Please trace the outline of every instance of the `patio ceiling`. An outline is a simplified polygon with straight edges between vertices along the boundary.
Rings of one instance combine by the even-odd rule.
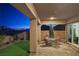
[[[19,10],[31,19],[31,20],[36,19],[37,19],[37,20],[40,25],[40,19],[38,15],[36,10],[35,9],[33,4],[31,3],[11,3],[12,6]]]
[[[19,10],[27,16],[31,18],[29,19],[34,19],[35,17],[34,16],[29,9],[25,3],[11,3],[12,6]]]
[[[63,3],[49,3],[51,4],[47,3],[34,3],[34,6],[37,12],[37,13],[41,20],[49,20],[50,17],[54,17],[56,21],[57,20],[65,20],[75,17],[79,15],[79,4],[75,3],[77,4],[69,3],[70,4],[66,3],[61,4]]]

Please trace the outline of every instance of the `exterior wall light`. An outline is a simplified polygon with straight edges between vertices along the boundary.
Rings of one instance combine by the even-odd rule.
[[[51,20],[56,19],[53,17],[48,18]]]

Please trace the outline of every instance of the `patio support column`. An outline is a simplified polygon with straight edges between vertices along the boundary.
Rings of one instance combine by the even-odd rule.
[[[39,41],[38,44],[41,40],[41,25],[38,25],[38,39]]]
[[[35,55],[37,50],[37,46],[38,34],[38,30],[37,19],[33,19],[32,21],[31,19],[30,28],[30,55]]]

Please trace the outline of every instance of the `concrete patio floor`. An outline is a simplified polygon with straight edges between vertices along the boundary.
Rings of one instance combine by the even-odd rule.
[[[69,44],[61,43],[62,44],[58,46],[60,47],[55,48],[57,47],[40,47],[38,46],[36,55],[39,56],[79,56],[79,48],[77,48],[74,46]]]

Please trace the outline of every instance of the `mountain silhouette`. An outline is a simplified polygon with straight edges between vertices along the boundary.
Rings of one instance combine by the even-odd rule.
[[[0,26],[0,35],[14,35],[18,33],[24,32],[24,31],[28,32],[30,30],[28,29],[19,29],[17,30],[9,28],[5,26]]]

